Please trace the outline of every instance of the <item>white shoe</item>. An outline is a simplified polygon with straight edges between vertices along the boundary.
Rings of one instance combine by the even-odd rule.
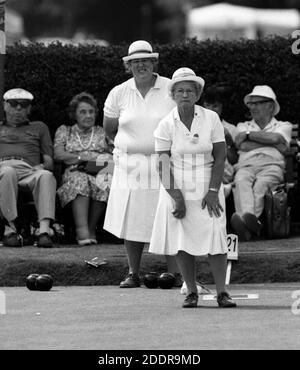
[[[202,283],[198,282],[196,282],[198,293],[199,294],[209,294],[212,292],[208,289],[210,288],[205,287]],[[186,295],[187,293],[187,287],[185,281],[184,281],[180,292],[182,295]]]
[[[91,245],[92,244],[91,239],[77,239],[77,241],[78,245],[83,246]]]

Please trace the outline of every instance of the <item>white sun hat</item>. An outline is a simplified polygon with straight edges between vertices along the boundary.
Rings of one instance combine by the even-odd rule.
[[[195,73],[192,69],[185,67],[183,67],[178,69],[173,73],[172,78],[169,82],[168,85],[169,92],[171,92],[172,88],[176,83],[184,81],[191,81],[195,82],[200,85],[201,91],[203,90],[205,83],[204,79],[198,76],[197,77]]]
[[[248,94],[244,97],[244,103],[247,105],[250,101],[251,103],[251,97],[262,97],[270,99],[274,101],[275,105],[275,107],[274,116],[278,114],[280,110],[280,106],[277,100],[276,95],[273,90],[272,88],[267,85],[258,85],[254,87],[252,92]]]
[[[128,55],[122,58],[124,62],[127,62],[131,60],[136,59],[153,58],[158,59],[159,54],[157,53],[153,53],[153,51],[152,47],[149,42],[142,40],[137,40],[130,45],[128,51]]]
[[[10,100],[20,99],[21,100],[30,100],[30,101],[34,99],[34,96],[29,92],[28,91],[21,88],[15,88],[7,91],[3,96],[3,98],[5,101]]]

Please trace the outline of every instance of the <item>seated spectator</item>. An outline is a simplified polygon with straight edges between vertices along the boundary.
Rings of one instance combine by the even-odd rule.
[[[54,219],[55,215],[55,203],[56,181],[51,171],[53,170],[53,146],[48,128],[43,122],[37,121],[32,122],[28,118],[31,108],[31,104],[34,97],[30,92],[20,88],[15,88],[7,91],[4,95],[4,105],[5,119],[4,124],[0,126],[0,205],[1,215],[5,220],[6,224],[4,234],[3,245],[11,247],[17,247],[22,246],[22,237],[17,233],[16,220],[18,216],[17,209],[18,188],[26,189],[31,191],[37,211],[39,224],[39,234],[37,237],[37,243],[38,247],[53,247],[53,243],[50,237],[50,221]]]
[[[234,178],[234,169],[233,165],[237,162],[238,156],[236,148],[234,143],[236,136],[238,133],[237,127],[231,124],[224,119],[222,115],[225,98],[225,88],[216,86],[211,86],[206,89],[204,94],[203,101],[203,106],[208,109],[215,111],[219,116],[223,125],[225,134],[226,145],[227,151],[227,157],[225,163],[223,182],[224,186],[225,196],[229,195],[231,191],[231,184]]]
[[[298,139],[296,139],[297,144],[298,148],[298,153],[296,154],[296,158],[299,163],[300,161],[300,151],[299,153],[300,146],[300,140]]]
[[[253,91],[245,96],[244,101],[250,111],[252,117],[251,121],[240,123],[237,126],[239,133],[236,138],[235,143],[239,151],[239,158],[238,162],[235,166],[236,171],[233,191],[236,213],[232,214],[231,225],[241,240],[250,240],[253,235],[259,235],[263,225],[259,219],[264,209],[264,197],[268,189],[284,180],[285,163],[284,153],[288,149],[291,138],[292,128],[292,124],[288,122],[279,121],[274,117],[280,112],[280,107],[273,90],[268,85],[260,85],[254,87]]]
[[[92,95],[83,92],[73,97],[69,105],[69,114],[73,125],[65,124],[59,127],[55,133],[54,146],[54,153],[55,159],[63,161],[67,167],[62,178],[62,184],[57,191],[62,207],[71,203],[76,230],[76,237],[79,245],[84,245],[97,244],[96,235],[96,230],[100,217],[104,214],[109,193],[110,176],[103,175],[97,176],[81,171],[78,165],[86,161],[92,160],[103,163],[112,160],[111,150],[106,140],[103,128],[95,124],[98,111],[96,101]]]

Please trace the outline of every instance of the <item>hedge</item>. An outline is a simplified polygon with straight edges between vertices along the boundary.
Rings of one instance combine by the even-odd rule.
[[[252,90],[253,86],[257,84],[268,84],[273,88],[277,95],[281,108],[278,118],[296,123],[300,122],[300,56],[292,53],[292,43],[296,40],[277,36],[259,40],[249,40],[229,41],[213,40],[199,41],[192,39],[177,43],[162,45],[153,45],[153,49],[160,53],[158,71],[161,75],[170,77],[177,68],[185,66],[191,68],[206,80],[206,86],[213,84],[221,84],[229,87],[224,115],[227,120],[235,124],[246,119],[247,110],[243,103],[244,95]],[[97,98],[100,109],[98,124],[102,123],[102,108],[106,97],[111,88],[129,78],[129,74],[125,72],[122,62],[122,56],[127,54],[128,45],[117,45],[106,47],[90,46],[64,46],[58,43],[47,46],[41,44],[33,43],[25,45],[17,44],[7,48],[5,67],[5,90],[18,86],[30,90],[35,96],[32,118],[44,121],[49,127],[52,135],[59,126],[68,120],[66,109],[69,101],[76,94],[82,91],[87,91],[91,93]]]

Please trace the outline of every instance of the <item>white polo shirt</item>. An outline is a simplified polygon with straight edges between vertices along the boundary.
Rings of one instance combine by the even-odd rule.
[[[278,121],[274,116],[269,123],[262,129],[260,127],[254,120],[238,123],[237,128],[239,132],[243,132],[247,131],[254,132],[260,132],[258,131],[277,133],[283,136],[286,142],[289,144],[291,140],[292,130],[292,124],[287,121]],[[264,154],[270,156],[275,160],[280,161],[284,161],[284,156],[276,147],[267,146],[254,149],[248,152],[243,151],[239,151],[239,163],[246,161],[259,154]]]
[[[104,116],[111,118],[117,118],[119,121],[118,131],[114,143],[116,149],[130,154],[135,153],[151,154],[155,152],[153,133],[161,119],[167,115],[176,104],[171,98],[168,93],[167,84],[170,79],[157,75],[155,84],[144,97],[140,93],[135,84],[134,77],[121,84],[113,88],[110,92],[105,102],[104,109]]]

